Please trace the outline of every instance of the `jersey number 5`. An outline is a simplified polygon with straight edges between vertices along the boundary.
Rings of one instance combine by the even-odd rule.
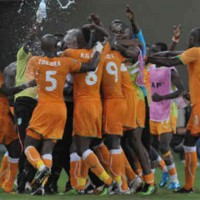
[[[56,89],[57,85],[57,80],[51,76],[57,75],[55,74],[58,72],[54,71],[46,71],[46,82],[50,82],[51,84],[51,86],[46,86],[45,89],[47,91],[52,91]]]

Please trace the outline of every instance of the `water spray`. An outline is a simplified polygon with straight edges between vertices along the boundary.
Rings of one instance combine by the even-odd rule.
[[[60,6],[60,8],[64,9],[68,9],[68,8],[71,4],[75,4],[75,0],[67,0],[67,4],[65,6],[59,1],[61,0],[57,0],[57,1]]]

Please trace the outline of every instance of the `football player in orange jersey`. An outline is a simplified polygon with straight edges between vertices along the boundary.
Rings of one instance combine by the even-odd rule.
[[[8,155],[7,160],[5,156],[1,164],[7,166],[6,173],[2,176],[0,178],[1,187],[3,188],[4,192],[12,192],[15,178],[18,168],[18,164],[20,153],[20,149],[21,149],[19,140],[17,134],[13,119],[12,120],[12,115],[9,108],[9,102],[6,96],[10,96],[22,91],[23,90],[29,87],[35,86],[30,83],[23,84],[19,86],[10,88],[7,87],[4,82],[3,75],[3,74],[0,68],[0,103],[1,101],[0,108],[0,143],[5,145],[7,149],[8,153]]]
[[[152,193],[156,190],[156,188],[154,184],[154,176],[151,170],[148,153],[143,144],[141,138],[142,133],[145,122],[145,111],[144,98],[140,88],[139,88],[135,82],[133,82],[131,87],[135,87],[137,92],[137,96],[136,98],[132,97],[131,98],[134,103],[133,105],[129,104],[130,110],[129,108],[129,112],[133,112],[132,116],[135,116],[133,122],[135,122],[136,123],[131,126],[129,124],[129,129],[125,131],[126,137],[127,137],[127,141],[130,146],[128,153],[132,156],[133,155],[133,146],[143,171],[143,177],[145,182],[145,186],[143,188],[143,193],[141,194],[148,195]],[[123,56],[121,57],[125,60],[129,56],[125,54],[127,50],[128,49],[135,45],[133,40],[130,40],[131,36],[131,32],[129,27],[128,27],[122,22],[118,20],[118,21],[111,23],[111,30],[112,30],[114,34],[116,34],[118,40],[115,42],[116,46],[116,48]],[[133,97],[133,92],[130,93],[130,88],[129,86],[128,88],[126,84],[124,84],[124,96],[127,97],[131,93]],[[131,60],[131,62],[129,61],[129,65],[128,66],[126,61],[125,63],[129,69],[130,68],[130,64],[135,62],[135,60]],[[135,78],[131,76],[135,75],[130,73],[131,77],[133,81],[136,79]],[[126,99],[129,103],[130,97]],[[120,40],[123,40],[126,39],[125,42]],[[131,107],[133,111],[130,111]],[[124,83],[126,83],[125,81],[124,79]]]
[[[192,29],[189,35],[188,42],[188,49],[183,52],[183,53],[179,55],[174,57],[170,57],[170,56],[176,55],[176,52],[167,52],[161,54],[163,57],[149,57],[148,61],[151,63],[155,63],[159,66],[174,66],[183,64],[187,65],[189,76],[189,85],[190,97],[192,108],[192,112],[189,121],[187,125],[187,131],[184,142],[185,160],[185,185],[180,189],[176,192],[183,193],[190,193],[194,191],[194,182],[197,164],[196,142],[199,137],[200,129],[200,100],[199,90],[200,84],[200,67],[199,69],[200,61],[200,28],[198,27],[193,29]],[[165,57],[168,55],[169,57]]]
[[[101,81],[103,64],[104,60],[105,53],[109,47],[106,45],[102,54],[100,62],[97,69],[93,72],[86,73],[82,74],[74,74],[74,120],[73,137],[71,149],[70,160],[71,165],[70,166],[71,183],[74,188],[79,191],[85,189],[86,180],[88,173],[88,168],[102,180],[107,186],[111,185],[112,181],[111,177],[108,175],[100,163],[97,157],[91,149],[90,146],[92,141],[102,137],[101,133],[102,119],[102,108],[100,92],[100,85]],[[93,50],[90,46],[90,41],[84,37],[85,31],[78,29],[74,29],[69,31],[65,37],[65,42],[69,49],[65,50],[63,54],[65,56],[70,56],[79,60],[83,62],[88,62],[91,57]],[[79,173],[79,170],[73,171],[76,169],[81,169],[81,173]],[[80,178],[76,179],[73,174]]]
[[[81,72],[94,71],[98,65],[100,54],[98,51],[95,51],[93,56],[88,63],[81,63],[75,59],[62,57],[57,57],[57,40],[52,34],[48,34],[43,36],[41,40],[41,47],[44,53],[44,56],[36,56],[31,58],[28,64],[28,69],[32,70],[32,74],[37,84],[38,90],[38,103],[33,113],[31,120],[27,129],[27,135],[25,141],[25,153],[29,162],[36,168],[39,172],[35,179],[32,190],[33,195],[37,194],[44,195],[44,185],[50,172],[52,164],[52,152],[55,145],[56,141],[62,138],[63,133],[66,120],[66,107],[64,101],[63,95],[63,91],[66,75],[71,72]]]

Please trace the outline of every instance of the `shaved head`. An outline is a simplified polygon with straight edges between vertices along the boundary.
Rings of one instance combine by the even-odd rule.
[[[200,41],[200,28],[199,27],[192,29],[193,30],[189,33],[194,36],[197,41]]]
[[[43,51],[49,51],[54,50],[56,49],[57,41],[54,35],[50,34],[48,34],[44,35],[41,39],[41,47]]]
[[[196,46],[200,46],[200,28],[199,27],[195,27],[197,28],[192,29],[189,35],[188,44],[188,48],[190,48]]]

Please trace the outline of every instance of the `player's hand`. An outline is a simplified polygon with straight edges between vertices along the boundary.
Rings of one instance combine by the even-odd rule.
[[[152,96],[152,100],[156,102],[162,101],[163,99],[164,98],[157,93],[154,93]]]
[[[31,87],[35,87],[37,85],[35,80],[32,80],[26,83],[25,84],[27,88]]]
[[[94,24],[85,24],[81,27],[84,28],[91,30],[95,29],[96,25]]]
[[[182,97],[188,101],[190,101],[190,93],[186,91],[184,93],[183,91]]]
[[[176,43],[178,43],[180,41],[180,37],[182,28],[180,24],[178,25],[174,25],[173,30],[173,35],[172,40]]]
[[[126,15],[130,21],[134,21],[134,15],[133,11],[129,5],[126,5]]]
[[[101,21],[99,17],[99,16],[94,13],[90,13],[92,14],[89,14],[88,19],[89,23],[93,23],[99,26],[101,25]]]

